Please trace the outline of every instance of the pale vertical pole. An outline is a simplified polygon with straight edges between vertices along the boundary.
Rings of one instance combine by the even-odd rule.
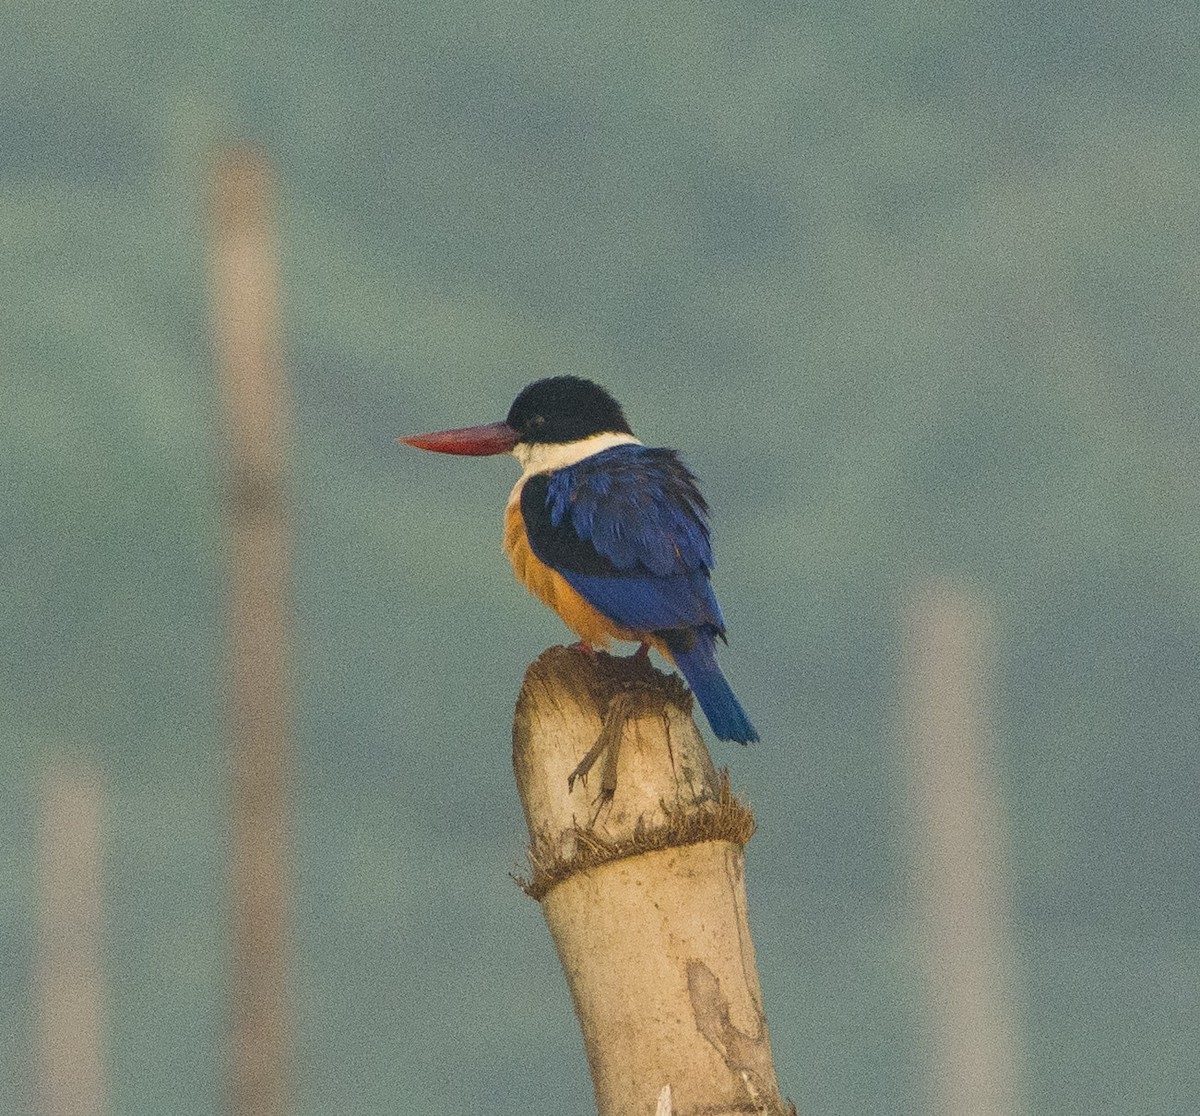
[[[992,625],[989,610],[977,597],[948,583],[937,582],[914,594],[908,604],[905,639],[905,688],[919,937],[926,992],[927,1047],[932,1061],[932,1113],[948,1116],[1010,1116],[1021,1111],[1010,887],[1007,868],[1004,799],[992,755],[992,709],[988,687],[992,668]]]
[[[291,1109],[288,959],[289,923],[289,772],[291,752],[287,645],[290,565],[285,493],[288,405],[282,362],[273,174],[264,156],[250,149],[231,149],[219,154],[212,182],[211,280],[215,337],[225,434],[225,504],[228,557],[228,659],[231,771],[232,1109],[236,1116],[283,1116]]]
[[[104,1059],[105,998],[102,885],[103,859],[103,793],[98,775],[87,767],[60,768],[49,771],[42,785],[37,848],[38,931],[35,976],[37,1071],[37,1101],[39,1116],[101,1116],[106,1110],[107,1077]]]

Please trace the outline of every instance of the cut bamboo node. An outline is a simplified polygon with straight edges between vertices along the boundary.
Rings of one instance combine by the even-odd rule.
[[[755,831],[754,815],[731,791],[727,771],[717,772],[691,716],[692,697],[678,676],[661,673],[644,658],[593,654],[558,646],[545,652],[528,669],[514,719],[514,768],[530,835],[531,880],[519,881],[530,896],[540,900],[555,885],[576,872],[640,853],[709,841],[727,841],[743,847]]]

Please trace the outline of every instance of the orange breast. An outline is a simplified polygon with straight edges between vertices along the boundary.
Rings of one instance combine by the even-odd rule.
[[[503,548],[512,565],[518,581],[532,594],[553,610],[580,639],[594,646],[606,648],[613,639],[640,642],[641,635],[615,624],[591,605],[558,573],[539,560],[530,547],[518,499],[510,503],[506,510]]]

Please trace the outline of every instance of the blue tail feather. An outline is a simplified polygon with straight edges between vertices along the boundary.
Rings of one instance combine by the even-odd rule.
[[[746,743],[759,740],[757,732],[724,676],[716,659],[713,633],[706,629],[695,630],[695,642],[689,650],[671,648],[672,658],[689,685],[718,739]]]

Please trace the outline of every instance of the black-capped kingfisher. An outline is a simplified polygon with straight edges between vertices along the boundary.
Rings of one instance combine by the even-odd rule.
[[[401,442],[424,450],[463,455],[513,454],[523,469],[506,507],[503,546],[519,582],[561,617],[587,647],[607,647],[612,640],[638,642],[642,654],[652,645],[678,666],[719,739],[749,743],[759,736],[722,673],[715,656],[715,639],[725,639],[725,624],[709,580],[714,561],[709,534],[708,509],[693,476],[673,449],[647,447],[635,438],[620,406],[607,390],[575,376],[558,376],[534,382],[518,395],[503,422],[399,438]]]

